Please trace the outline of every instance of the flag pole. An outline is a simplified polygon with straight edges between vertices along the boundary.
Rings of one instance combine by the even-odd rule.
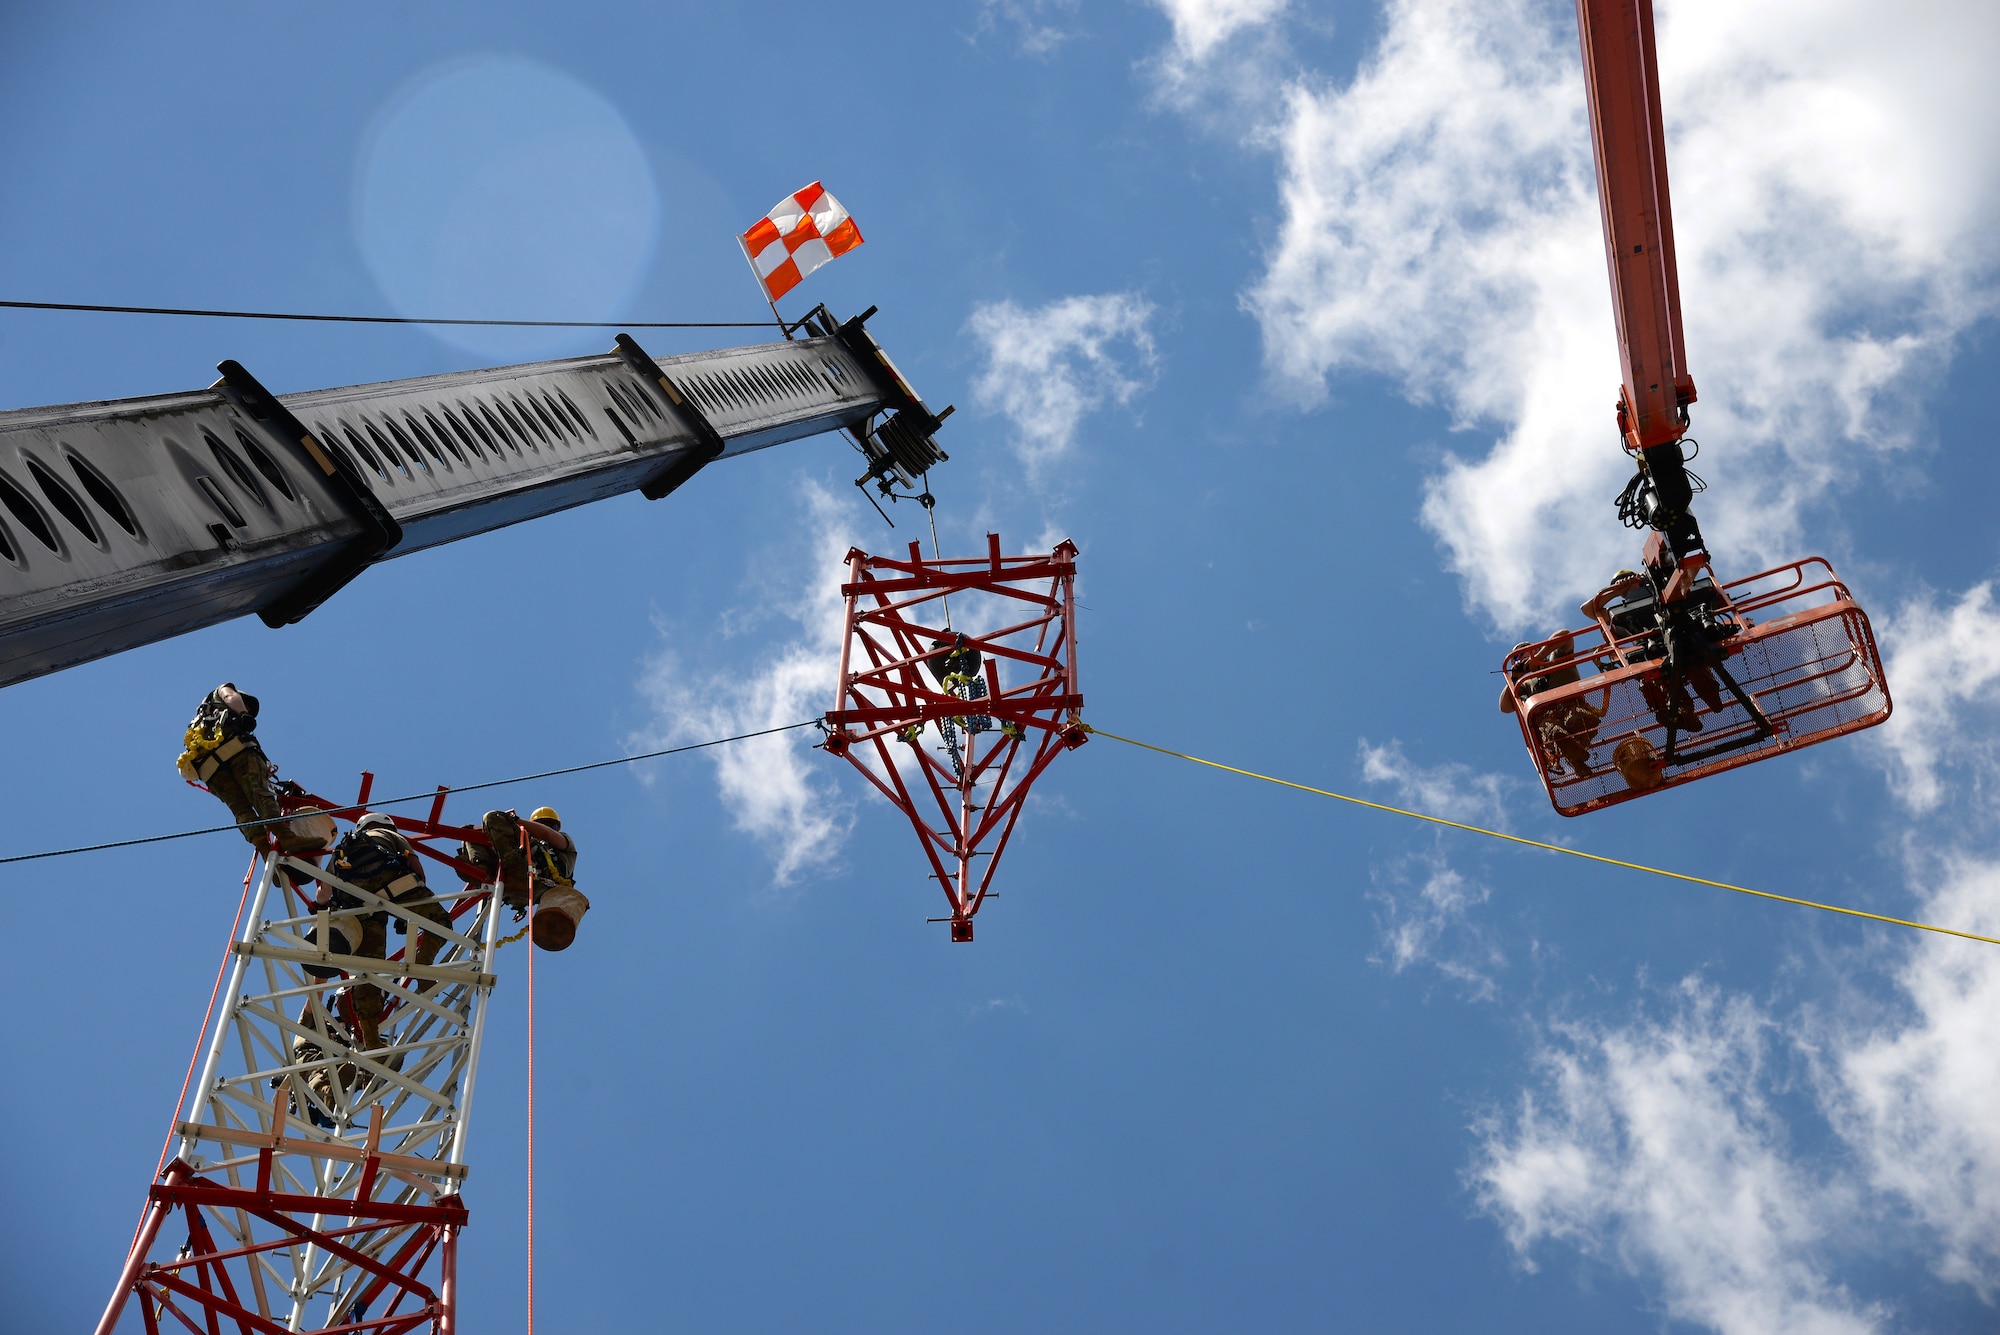
[[[771,296],[762,276],[757,273],[755,263],[741,234],[735,234],[734,238],[760,290],[765,296],[772,313],[787,341],[793,341],[793,334],[778,311],[775,301]]]

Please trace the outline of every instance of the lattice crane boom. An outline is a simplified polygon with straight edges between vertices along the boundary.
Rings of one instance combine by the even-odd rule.
[[[283,395],[272,394],[238,361],[220,363],[221,378],[206,390],[0,412],[0,687],[254,612],[274,627],[299,621],[371,564],[633,490],[660,500],[712,461],[828,431],[850,431],[867,458],[868,477],[907,484],[944,456],[931,438],[945,414],[932,414],[863,326],[870,313],[840,323],[820,307],[784,341],[655,359],[626,334],[605,354]]]

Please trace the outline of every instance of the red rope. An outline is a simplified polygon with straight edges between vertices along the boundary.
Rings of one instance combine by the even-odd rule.
[[[527,1254],[526,1259],[526,1333],[534,1335],[534,1236],[535,1066],[535,957],[537,953],[532,930],[536,910],[532,867],[527,832],[524,827],[521,832],[524,858],[529,861],[530,883],[528,927],[529,945],[527,968],[527,1018],[526,1189]]]
[[[187,1095],[219,993],[220,984],[233,954],[233,948],[240,926],[249,888],[255,871],[259,854],[254,852],[244,878],[241,895],[232,926],[212,988],[210,997],[184,1079],[183,1086],[174,1108],[174,1119],[163,1145],[154,1177],[156,1181],[164,1167],[178,1128],[179,1116]],[[134,1246],[144,1225],[146,1210],[142,1210],[141,1220],[133,1239]]]

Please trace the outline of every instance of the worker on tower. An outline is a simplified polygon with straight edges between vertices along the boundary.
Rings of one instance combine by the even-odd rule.
[[[280,852],[288,854],[310,852],[323,847],[323,840],[296,832],[284,820],[271,784],[272,766],[254,734],[260,705],[256,697],[240,692],[234,684],[227,681],[205,696],[186,732],[178,767],[185,780],[202,783],[230,809],[247,841],[262,850],[267,834],[275,835]]]
[[[924,661],[943,692],[969,700],[985,699],[989,691],[982,673],[983,659],[982,652],[961,633],[952,638],[940,638],[935,641],[936,650]],[[974,716],[958,721],[969,732],[989,731],[993,723],[989,716]]]
[[[562,831],[560,815],[551,807],[542,806],[524,821],[511,810],[489,811],[482,817],[482,828],[490,841],[491,849],[468,845],[460,851],[467,861],[491,875],[497,867],[503,887],[503,903],[519,916],[528,909],[531,881],[536,883],[536,897],[551,886],[574,890],[574,869],[578,854],[574,841]],[[526,830],[528,849],[524,855],[522,831]]]
[[[316,994],[308,997],[298,1019],[299,1028],[308,1032],[293,1037],[292,1060],[297,1067],[319,1062],[328,1057],[327,1045],[338,1051],[351,1050],[352,1042],[347,1029],[333,1013],[339,1005],[329,1008]],[[345,1108],[348,1091],[354,1085],[357,1073],[353,1062],[328,1062],[304,1072],[304,1082],[319,1101],[306,1100],[303,1109],[295,1092],[292,1099],[293,1114],[307,1116],[314,1126],[329,1130],[336,1129],[338,1123],[319,1104],[338,1112]]]
[[[328,870],[339,879],[400,906],[406,906],[410,917],[428,920],[448,929],[451,917],[430,893],[417,852],[395,829],[392,817],[376,811],[362,816],[335,848]],[[355,912],[362,922],[361,940],[354,954],[375,959],[386,958],[388,910],[369,904],[338,887],[321,887],[333,910]],[[351,999],[363,1050],[379,1047],[379,1024],[387,1001],[380,987],[359,983],[352,988]],[[430,965],[444,940],[399,915],[397,925],[412,936],[408,960],[419,965]],[[418,979],[417,991],[428,991],[435,982]]]

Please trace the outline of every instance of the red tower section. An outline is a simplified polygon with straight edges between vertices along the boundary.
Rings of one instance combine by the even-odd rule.
[[[824,749],[846,758],[910,820],[950,907],[951,938],[967,942],[1031,785],[1060,753],[1087,741],[1077,677],[1073,589],[1078,549],[1066,540],[1045,555],[1002,556],[999,535],[990,533],[985,557],[925,560],[914,541],[903,559],[850,550],[840,680]]]
[[[483,830],[445,825],[441,788],[426,819],[393,818],[397,830],[444,875],[394,899],[338,878],[317,853],[289,857],[268,846],[253,860],[219,998],[196,1058],[136,1236],[96,1332],[111,1335],[132,1306],[146,1335],[283,1335],[304,1331],[354,1335],[451,1335],[455,1329],[457,1245],[468,1216],[462,1196],[475,1081],[499,946],[500,888],[455,855],[458,843],[488,844]],[[304,794],[286,798],[285,812],[330,834],[367,812],[369,775],[351,807]],[[408,944],[390,949],[386,923],[371,953],[356,914],[407,918]],[[357,1001],[364,988],[380,998],[379,1018],[362,1025]],[[420,934],[436,940],[421,962],[410,948]],[[343,891],[350,907],[334,907],[321,889]]]

